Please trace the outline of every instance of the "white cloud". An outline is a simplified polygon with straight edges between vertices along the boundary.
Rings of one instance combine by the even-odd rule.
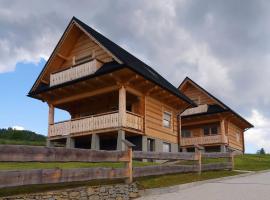
[[[258,111],[259,110],[253,109],[252,112],[251,116],[248,119],[255,127],[246,131],[245,136],[246,147],[247,146],[252,146],[258,150],[258,149],[263,148],[267,151],[266,152],[270,153],[270,118],[268,118]]]
[[[20,130],[25,130],[25,128],[21,126],[16,125],[11,127],[13,128],[11,129]]]

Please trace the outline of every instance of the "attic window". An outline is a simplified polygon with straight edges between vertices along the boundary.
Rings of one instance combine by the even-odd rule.
[[[81,57],[76,58],[75,56],[75,63],[76,65],[79,64],[87,62],[91,60],[92,58],[92,54],[89,54],[89,55]]]

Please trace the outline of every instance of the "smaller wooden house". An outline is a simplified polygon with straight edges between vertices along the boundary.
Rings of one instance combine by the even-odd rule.
[[[205,150],[209,152],[213,151],[215,152],[219,151],[224,152],[228,150],[228,148],[236,150],[239,152],[245,152],[244,133],[247,129],[254,127],[251,124],[237,113],[203,88],[188,77],[186,77],[179,87],[180,91],[196,103],[198,107],[188,109],[181,114],[181,132],[180,145],[182,151],[194,151],[194,145],[198,144],[204,146]]]

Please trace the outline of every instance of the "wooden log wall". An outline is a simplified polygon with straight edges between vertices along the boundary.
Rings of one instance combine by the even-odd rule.
[[[178,143],[178,136],[177,136],[179,129],[178,131],[177,115],[177,111],[170,107],[148,96],[146,96],[145,101],[145,134],[151,137],[159,138],[165,141],[167,141],[173,143]],[[163,126],[163,114],[164,112],[168,112],[172,114],[171,127],[169,128]]]

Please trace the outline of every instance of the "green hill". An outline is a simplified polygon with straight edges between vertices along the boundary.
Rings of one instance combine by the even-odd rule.
[[[33,145],[42,146],[46,144],[46,137],[43,135],[38,134],[34,132],[26,130],[18,130],[10,128],[6,129],[0,129],[0,144],[8,144],[27,145]]]

